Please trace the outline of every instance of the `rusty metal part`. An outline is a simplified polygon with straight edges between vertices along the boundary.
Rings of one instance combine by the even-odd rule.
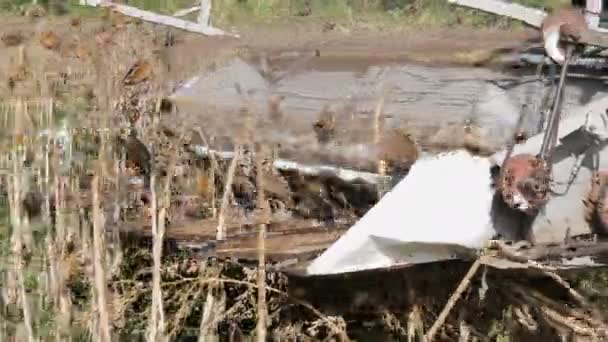
[[[504,201],[511,207],[529,213],[534,213],[548,202],[551,191],[550,187],[552,168],[552,154],[557,143],[557,138],[561,113],[562,90],[564,86],[568,65],[572,56],[573,46],[568,45],[566,51],[566,58],[563,65],[558,86],[556,90],[540,152],[537,156],[522,154],[511,156],[512,149],[511,145],[502,166],[498,184]]]
[[[547,176],[543,161],[536,156],[529,154],[518,154],[505,161],[499,182],[502,196],[506,204],[513,208],[531,214],[548,202],[550,190],[549,185],[546,181]]]
[[[585,206],[585,218],[591,229],[595,234],[602,235],[608,234],[608,209],[606,206],[606,201],[608,198],[608,171],[600,171],[594,173],[592,180],[591,188],[587,198],[582,200]]]
[[[511,158],[515,144],[519,143],[518,134],[522,129],[523,123],[527,114],[527,108],[523,107],[515,127],[513,141],[507,147],[505,157],[501,166],[497,181],[497,188],[506,204],[510,207],[516,209],[521,209],[522,204],[528,205],[531,199],[526,199],[521,196],[518,188],[522,180],[530,176],[536,168],[537,158],[530,155],[518,155],[513,158]],[[544,63],[537,68],[537,78],[542,81],[542,74]],[[544,112],[547,100],[543,99],[538,109]]]

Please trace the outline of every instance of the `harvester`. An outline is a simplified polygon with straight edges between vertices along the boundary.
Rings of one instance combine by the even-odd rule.
[[[544,123],[542,131],[522,142],[512,144],[489,157],[475,156],[462,149],[423,158],[417,161],[406,176],[338,240],[308,266],[307,273],[312,275],[333,274],[474,257],[482,250],[492,246],[509,246],[510,255],[528,255],[532,260],[551,256],[553,264],[563,267],[599,265],[603,262],[593,254],[601,250],[601,238],[608,233],[608,213],[603,205],[608,197],[607,188],[608,172],[606,140],[608,133],[606,113],[608,98],[599,98],[571,113],[562,113],[563,91],[571,65],[599,55],[606,46],[601,34],[589,28],[582,11],[568,7],[542,18],[543,47],[546,54],[544,64],[551,64],[550,70],[562,68],[556,85],[552,75],[543,75],[552,97],[546,106],[538,106]],[[569,253],[548,253],[553,246]],[[542,65],[538,69],[541,78],[544,70]]]

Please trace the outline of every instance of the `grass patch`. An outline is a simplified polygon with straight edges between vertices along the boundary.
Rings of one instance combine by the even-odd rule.
[[[447,27],[460,26],[511,29],[521,27],[520,23],[511,19],[452,5],[445,0],[215,0],[213,4],[213,20],[218,25],[233,25],[241,23],[281,23],[297,21],[313,22],[330,20],[337,23],[346,24],[365,22],[422,27]],[[189,8],[198,4],[197,0],[125,0],[125,4],[146,10],[169,15],[181,9]],[[101,12],[97,9],[78,5],[78,0],[71,0],[61,3],[51,0],[40,0],[39,4],[48,8],[51,14],[67,14],[81,16],[93,16]],[[520,0],[516,2],[529,6],[549,10],[569,4],[568,0]],[[27,0],[0,0],[0,10],[16,11],[32,3]],[[192,20],[196,20],[197,12],[188,17]]]

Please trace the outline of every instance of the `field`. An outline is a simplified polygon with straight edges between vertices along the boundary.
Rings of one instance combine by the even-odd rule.
[[[509,20],[449,6],[443,1],[238,1],[214,2],[213,24],[226,29],[233,27],[242,37],[209,37],[152,24],[101,9],[81,8],[72,2],[49,1],[35,4],[0,1],[4,12],[0,13],[0,95],[0,195],[0,341],[115,341],[122,340],[221,341],[232,340],[363,341],[421,340],[470,266],[469,262],[453,262],[341,276],[309,278],[301,274],[303,267],[339,236],[383,196],[377,184],[272,167],[280,159],[322,162],[376,174],[379,160],[389,164],[388,173],[402,178],[419,154],[411,147],[418,143],[424,152],[463,147],[485,155],[497,149],[465,135],[449,142],[420,138],[440,135],[441,126],[413,132],[415,140],[396,131],[378,134],[370,116],[348,127],[318,106],[312,119],[291,119],[280,111],[277,98],[264,98],[260,108],[242,99],[232,110],[209,105],[218,100],[199,90],[186,100],[172,95],[194,76],[217,71],[237,57],[252,64],[266,57],[272,73],[289,69],[289,56],[323,56],[315,69],[353,71],[386,61],[450,70],[457,78],[504,69],[499,57],[538,41],[538,32]],[[562,274],[576,290],[559,286],[549,275],[529,270],[498,270],[483,267],[434,338],[443,341],[555,341],[565,336],[581,341],[602,338],[607,286],[606,272],[599,270]],[[314,147],[332,139],[346,145],[372,141],[378,149],[364,160]],[[131,6],[169,14],[193,4],[182,1],[128,1]],[[535,5],[557,6],[560,1],[536,1]],[[278,131],[289,137],[279,141],[272,138]]]

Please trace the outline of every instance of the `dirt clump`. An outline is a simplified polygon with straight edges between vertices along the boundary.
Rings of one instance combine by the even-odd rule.
[[[406,173],[419,157],[419,151],[418,144],[412,136],[401,130],[393,129],[383,134],[380,139],[377,145],[378,160],[383,161],[390,173]]]
[[[331,111],[327,104],[320,112],[317,121],[313,125],[313,129],[316,135],[317,139],[320,144],[326,144],[330,142],[335,136],[336,132],[336,122],[335,113]]]
[[[43,32],[40,37],[40,41],[41,45],[47,49],[52,50],[58,50],[61,44],[61,41],[59,37],[55,32],[51,31],[46,31],[48,32]]]

